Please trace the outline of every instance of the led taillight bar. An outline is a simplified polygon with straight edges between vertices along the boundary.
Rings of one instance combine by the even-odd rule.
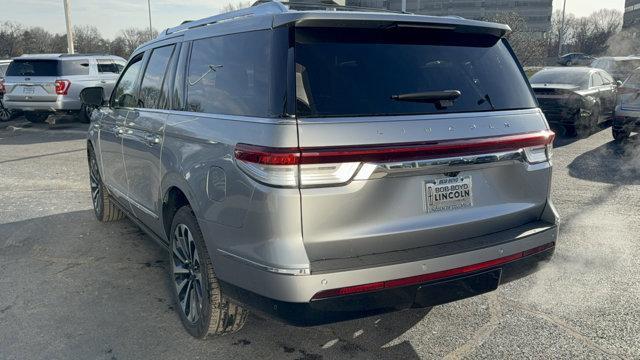
[[[236,159],[252,163],[267,165],[286,165],[361,162],[382,162],[400,160],[425,159],[444,157],[472,155],[522,149],[523,148],[549,145],[553,142],[555,135],[550,129],[537,132],[495,137],[490,137],[434,142],[403,144],[393,144],[320,148],[274,148],[243,144],[238,144],[235,149],[235,155]]]
[[[523,258],[543,252],[555,247],[555,242],[551,242],[531,249],[508,256],[484,262],[447,270],[404,278],[353,286],[322,291],[314,295],[312,300],[322,299],[353,294],[370,292],[385,289],[421,284],[429,282],[468,274],[497,267],[514,261]]]

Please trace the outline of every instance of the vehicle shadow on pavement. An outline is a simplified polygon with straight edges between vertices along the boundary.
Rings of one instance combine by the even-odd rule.
[[[25,120],[18,119],[3,123],[0,123],[0,145],[25,145],[50,142],[59,142],[64,141],[86,139],[87,137],[88,124],[84,124],[76,122],[63,123],[51,125],[47,123],[30,123]],[[29,134],[28,137],[23,135]]]
[[[553,144],[554,148],[560,148],[574,143],[583,139],[579,137],[575,136],[569,135],[564,127],[556,125],[552,125],[551,128],[556,134],[556,137]],[[597,126],[591,133],[589,136],[592,136],[598,133],[611,127],[611,121],[605,121]]]
[[[171,295],[166,252],[129,220],[101,224],[96,220],[91,209],[41,216],[36,212],[17,215],[27,219],[17,221],[0,216],[0,261],[3,265],[3,274],[14,274],[0,278],[0,325],[0,337],[7,346],[2,352],[10,357],[28,354],[28,358],[113,358],[177,358],[184,355],[181,349],[189,348],[191,352],[203,358],[215,353],[224,354],[221,358],[325,359],[330,358],[398,358],[407,360],[420,358],[409,341],[402,340],[402,336],[426,316],[431,309],[415,309],[311,328],[299,328],[251,315],[245,327],[237,333],[204,341],[191,338],[182,327]]]
[[[569,175],[579,179],[617,185],[636,185],[640,184],[640,136],[636,135],[631,137],[628,141],[622,143],[610,142],[576,157],[568,166]]]

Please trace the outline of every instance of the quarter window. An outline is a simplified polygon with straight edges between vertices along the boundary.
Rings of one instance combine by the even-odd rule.
[[[156,108],[160,97],[162,84],[170,58],[173,52],[174,46],[172,45],[154,49],[150,58],[141,84],[140,99],[140,107],[149,108]]]
[[[136,90],[137,79],[141,70],[142,62],[142,54],[133,59],[121,77],[113,93],[112,106],[117,107],[137,107],[138,103],[137,91]]]
[[[98,72],[101,73],[119,73],[118,69],[114,63],[110,60],[104,59],[99,59],[97,60],[98,68]]]
[[[187,81],[187,111],[232,115],[265,116],[269,113],[269,50],[270,44],[268,32],[255,32],[236,34],[199,40],[193,42]]]

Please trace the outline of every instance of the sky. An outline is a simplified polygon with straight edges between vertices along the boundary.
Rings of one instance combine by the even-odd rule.
[[[72,12],[72,21],[74,25],[96,25],[104,37],[114,38],[121,29],[128,27],[135,27],[139,28],[148,27],[148,20],[147,0],[70,0]],[[63,0],[0,0],[0,22],[9,21],[17,22],[29,26],[40,26],[51,32],[60,33],[65,32],[65,25],[63,5]],[[152,20],[153,27],[160,30],[180,24],[183,20],[203,18],[220,12],[223,6],[230,2],[236,4],[239,0],[150,0],[151,4]],[[624,6],[624,0],[567,0],[567,11],[579,17],[588,15],[594,11],[603,8],[609,8],[623,10]],[[553,0],[554,10],[562,8],[563,0]]]

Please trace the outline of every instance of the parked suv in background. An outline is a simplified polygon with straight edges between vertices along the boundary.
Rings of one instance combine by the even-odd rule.
[[[640,57],[632,56],[626,57],[605,57],[599,58],[592,63],[590,67],[601,69],[606,71],[618,81],[625,81],[630,74],[637,68],[640,67]]]
[[[623,141],[628,139],[632,132],[636,132],[640,131],[640,68],[637,68],[619,89],[617,105],[615,109],[614,118],[612,126],[612,131],[614,139],[619,142]]]
[[[7,70],[5,81],[6,93],[4,98],[6,107],[11,110],[21,110],[30,122],[43,122],[50,114],[76,114],[82,122],[88,122],[91,109],[83,106],[80,100],[80,92],[87,87],[102,87],[107,97],[113,88],[120,72],[126,63],[125,59],[115,56],[108,55],[66,54],[44,54],[40,55],[25,55],[15,58]]]
[[[11,61],[12,60],[0,60],[0,121],[6,121],[11,118],[12,112],[6,108],[4,106],[3,96],[6,90],[4,84],[4,79],[6,71]]]
[[[334,11],[289,11],[282,3],[272,2],[177,26],[135,50],[107,104],[94,111],[87,142],[93,204],[97,219],[110,222],[126,215],[170,251],[169,280],[183,324],[190,334],[198,338],[239,330],[250,308],[296,325],[314,325],[405,308],[432,306],[491,291],[501,283],[532,270],[554,251],[559,221],[550,199],[551,151],[553,136],[507,40],[508,26],[458,18]],[[102,105],[101,89],[86,89],[82,99],[90,106]]]

